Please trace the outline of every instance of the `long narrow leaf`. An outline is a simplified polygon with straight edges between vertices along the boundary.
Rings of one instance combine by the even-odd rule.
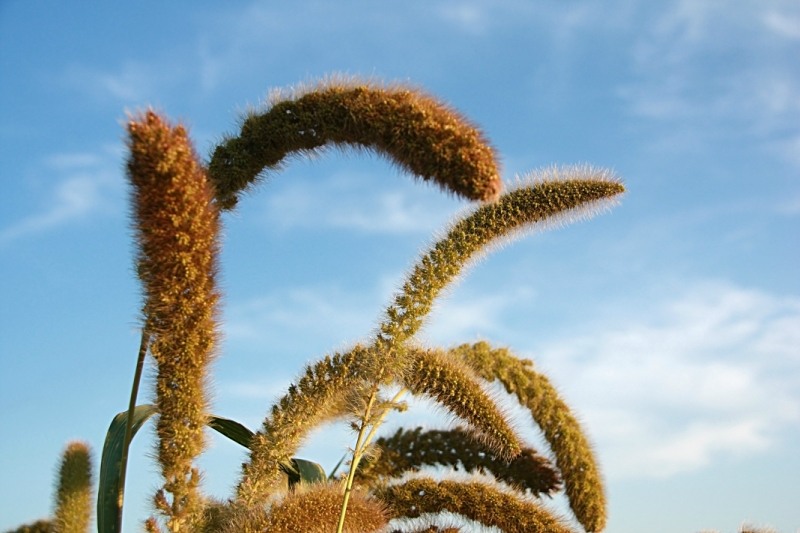
[[[122,511],[124,487],[120,487],[120,463],[128,416],[127,410],[117,414],[110,424],[102,452],[97,503],[97,523],[98,531],[104,533],[121,533],[117,528],[118,518]],[[307,460],[292,458],[284,468],[285,473],[289,476],[290,486],[300,482],[312,483],[310,482],[324,481],[327,477],[323,469],[319,464]],[[239,422],[219,416],[211,416],[207,425],[232,441],[248,449],[254,433]],[[149,418],[157,413],[157,406],[150,404],[144,404],[136,407],[133,415],[132,438]]]
[[[246,427],[238,422],[223,417],[211,416],[207,425],[221,434],[244,447],[249,449],[250,442],[254,433]]]
[[[118,518],[122,511],[124,488],[120,486],[120,464],[128,417],[128,411],[123,411],[115,416],[109,427],[104,444],[101,460],[97,501],[97,523],[98,531],[104,533],[120,533],[117,528]],[[154,405],[147,404],[136,406],[133,415],[132,438],[146,421],[158,411]]]

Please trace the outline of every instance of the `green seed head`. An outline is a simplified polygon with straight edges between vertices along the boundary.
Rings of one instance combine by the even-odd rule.
[[[90,525],[93,507],[92,503],[92,469],[90,453],[88,445],[82,442],[70,442],[64,452],[58,475],[55,516],[52,524],[54,533],[88,533]]]
[[[461,357],[483,378],[490,381],[499,380],[509,393],[516,395],[521,404],[527,407],[534,421],[539,425],[554,455],[556,464],[562,475],[566,493],[575,516],[588,532],[596,532],[604,529],[606,520],[606,498],[601,474],[591,445],[577,420],[546,377],[534,370],[530,361],[520,360],[505,349],[493,349],[485,341],[472,345],[463,345],[454,349],[453,353]]]

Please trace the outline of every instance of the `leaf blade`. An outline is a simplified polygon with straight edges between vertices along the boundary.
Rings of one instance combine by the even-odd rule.
[[[97,511],[97,523],[98,531],[105,533],[121,533],[117,528],[119,523],[118,519],[122,512],[124,487],[120,487],[120,464],[128,419],[128,410],[116,414],[112,421],[107,432],[102,453],[100,471],[98,480]],[[138,405],[134,410],[131,438],[135,435],[144,423],[157,412],[156,406],[149,404]]]

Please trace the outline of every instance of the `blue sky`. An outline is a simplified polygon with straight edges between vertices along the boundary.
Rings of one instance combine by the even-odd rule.
[[[442,345],[485,339],[531,358],[548,374],[580,417],[598,451],[610,497],[609,533],[735,530],[744,522],[773,526],[781,532],[800,531],[800,458],[800,251],[800,6],[789,0],[572,1],[343,2],[189,2],[69,3],[5,0],[0,3],[0,179],[6,191],[0,198],[0,428],[0,530],[49,514],[57,458],[68,439],[82,438],[99,452],[111,416],[125,408],[138,345],[140,291],[134,276],[123,131],[126,113],[151,106],[186,124],[203,156],[227,133],[233,133],[242,111],[263,104],[269,92],[337,73],[416,85],[459,109],[484,130],[500,154],[505,180],[554,164],[590,164],[615,170],[629,189],[620,206],[592,220],[527,236],[486,256],[441,301],[420,339]],[[272,402],[307,362],[369,337],[405,272],[446,223],[466,205],[404,175],[386,161],[367,153],[332,151],[311,160],[296,160],[254,190],[225,221],[222,276],[225,340],[214,371],[214,411],[256,428]],[[129,531],[150,512],[147,499],[158,483],[149,426],[134,442],[126,516]],[[203,462],[208,493],[229,495],[244,457],[236,446],[215,438]],[[314,435],[301,455],[332,468],[353,439],[346,429],[332,426]],[[449,423],[423,403],[387,426]],[[518,425],[535,444],[540,437],[519,413]]]

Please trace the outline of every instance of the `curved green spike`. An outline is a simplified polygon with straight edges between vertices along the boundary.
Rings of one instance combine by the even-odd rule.
[[[517,457],[521,450],[521,444],[505,415],[481,387],[472,371],[457,358],[448,358],[446,352],[439,350],[427,350],[412,348],[410,352],[410,365],[400,378],[402,382],[413,394],[428,396],[469,424],[475,432],[475,436],[496,454],[507,460]]]
[[[528,408],[535,422],[539,425],[555,457],[556,464],[562,475],[566,493],[575,516],[588,532],[597,532],[603,530],[606,522],[606,498],[600,470],[592,447],[575,417],[547,378],[533,369],[531,361],[518,359],[506,349],[492,349],[488,343],[481,342],[473,345],[463,345],[451,350],[471,366],[480,376],[489,381],[499,380],[508,392],[517,396],[520,403]]]
[[[386,310],[386,319],[380,324],[376,344],[378,351],[389,354],[418,331],[438,295],[461,274],[466,266],[489,247],[502,239],[511,237],[538,223],[589,215],[605,202],[625,191],[623,185],[607,171],[580,167],[567,167],[562,169],[552,169],[536,174],[495,202],[483,205],[467,216],[454,223],[443,239],[439,240],[417,263],[390,307]]]
[[[334,407],[341,403],[342,395],[359,386],[366,378],[363,365],[368,361],[367,349],[357,345],[352,351],[327,357],[306,369],[305,373],[273,407],[269,416],[264,420],[261,430],[254,435],[250,442],[250,461],[243,466],[243,474],[237,490],[237,502],[251,508],[266,503],[271,494],[280,488],[285,481],[283,475],[285,468],[308,433],[322,423],[342,413]]]

